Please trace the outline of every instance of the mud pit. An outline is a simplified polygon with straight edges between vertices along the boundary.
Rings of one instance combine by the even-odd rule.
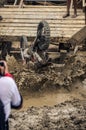
[[[86,78],[86,52],[82,51],[84,52],[78,52],[76,56],[72,56],[72,57],[68,59],[65,65],[56,64],[54,63],[48,66],[38,70],[34,71],[33,67],[29,66],[24,66],[17,62],[14,57],[11,57],[7,56],[7,59],[10,71],[13,74],[16,81],[18,85],[19,89],[22,94],[24,99],[24,103],[23,108],[19,111],[12,111],[12,115],[10,117],[10,129],[15,130],[70,130],[86,130]]]
[[[11,128],[9,129],[16,130],[70,130],[85,130],[86,128],[86,102],[84,101],[76,100],[72,100],[74,101],[67,101],[58,105],[51,107],[46,106],[38,108],[36,107],[32,107],[23,112],[15,113],[11,116],[10,121],[11,125],[10,123]]]

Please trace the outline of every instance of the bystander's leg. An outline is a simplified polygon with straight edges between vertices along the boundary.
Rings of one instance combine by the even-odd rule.
[[[72,18],[76,18],[77,14],[77,1],[75,0],[73,0],[74,10],[74,16],[73,14]]]
[[[65,18],[69,16],[70,16],[70,10],[71,0],[67,0],[67,13],[62,17]]]

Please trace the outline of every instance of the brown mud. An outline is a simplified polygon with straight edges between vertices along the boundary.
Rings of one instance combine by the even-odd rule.
[[[54,63],[41,69],[35,70],[33,65],[31,62],[29,65],[23,66],[20,61],[16,60],[13,56],[7,56],[7,60],[10,71],[13,74],[18,86],[20,91],[22,94],[24,101],[23,108],[19,111],[12,111],[12,115],[10,117],[10,129],[15,130],[70,130],[85,130],[86,128],[86,76],[86,51],[78,52],[76,55],[67,57],[66,61],[65,59],[65,64],[58,64],[54,62]]]
[[[52,107],[48,106],[38,107],[31,107],[26,110],[27,111],[17,112],[19,113],[15,112],[13,113],[10,118],[10,129],[15,130],[85,130],[86,128],[86,101],[78,100],[79,99],[75,99],[71,101],[66,101],[63,103],[56,105],[55,105]]]

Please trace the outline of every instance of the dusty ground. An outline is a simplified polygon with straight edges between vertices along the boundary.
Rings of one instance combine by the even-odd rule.
[[[31,65],[24,66],[18,62],[16,60],[13,56],[11,57],[7,56],[7,59],[10,71],[13,74],[16,81],[18,85],[19,89],[22,94],[24,99],[24,103],[23,108],[19,111],[12,111],[12,114],[10,118],[10,129],[15,130],[70,130],[86,130],[86,78],[86,52],[84,51],[82,52],[78,52],[76,56],[73,56],[67,59],[67,61],[64,65],[54,63],[48,66],[38,70],[33,70],[35,69]]]

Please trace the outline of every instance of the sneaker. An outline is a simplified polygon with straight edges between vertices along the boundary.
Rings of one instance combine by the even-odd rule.
[[[1,15],[0,18],[1,21],[3,19]]]
[[[77,16],[77,14],[75,14],[70,17],[72,18],[76,18]]]
[[[70,14],[66,14],[62,17],[65,18],[70,16]]]

